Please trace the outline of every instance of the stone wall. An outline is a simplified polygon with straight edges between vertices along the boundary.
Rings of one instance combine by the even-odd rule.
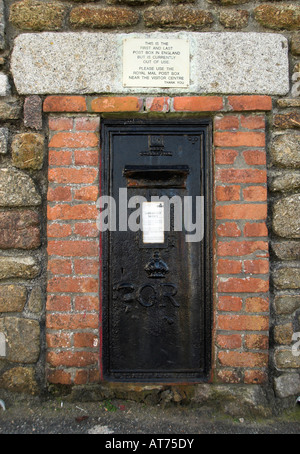
[[[102,67],[100,88],[91,84],[99,64],[97,53],[87,60],[91,54],[77,56],[75,39],[86,41],[87,34],[93,40],[92,33],[117,36],[121,33],[198,33],[208,47],[207,33],[214,33],[212,51],[218,53],[218,67],[212,67],[210,73],[220,73],[210,83],[221,83],[213,88],[202,87],[200,82],[184,92],[185,96],[189,94],[231,94],[234,87],[227,88],[235,74],[240,84],[234,94],[269,94],[272,98],[272,111],[268,111],[266,124],[268,185],[268,234],[264,225],[252,237],[268,236],[270,248],[270,322],[268,382],[275,397],[280,400],[292,402],[300,392],[300,356],[293,354],[292,347],[295,343],[294,333],[300,332],[300,131],[300,7],[297,1],[197,0],[188,2],[173,0],[104,0],[91,2],[65,1],[0,0],[0,270],[0,389],[40,395],[49,386],[45,375],[46,349],[45,321],[47,292],[47,266],[53,266],[47,255],[47,232],[46,215],[48,183],[48,145],[49,139],[48,112],[41,110],[47,95],[108,93],[122,96],[126,93],[120,85],[114,85],[119,69],[113,70],[110,58],[100,61]],[[254,40],[270,53],[256,67],[254,62],[247,66],[247,59],[251,59],[251,53],[239,51],[236,56],[238,63],[233,68],[229,57],[242,38],[247,41],[250,33],[255,33]],[[234,157],[234,146],[228,144],[225,155],[219,147],[214,150],[220,165],[230,166]],[[260,327],[251,332],[256,338],[242,338],[243,342],[252,342],[250,351],[255,350],[258,343],[266,350],[266,337],[261,338]],[[70,60],[57,60],[60,50],[58,43],[62,39],[71,43]],[[40,41],[39,56],[31,67],[30,42],[35,42]],[[227,219],[225,228],[232,230],[227,235],[240,240],[237,234],[244,222],[237,226]],[[224,334],[237,335],[227,328],[215,341],[222,349],[230,351],[229,344],[225,344]],[[223,382],[233,381],[234,368],[225,364],[227,372],[223,376]],[[281,53],[285,45],[283,39],[288,45],[288,71],[286,71]],[[227,255],[219,266],[219,274],[225,271],[230,276],[228,259]],[[231,349],[240,354],[240,338],[232,337]],[[218,204],[226,206],[225,191],[217,189]],[[248,302],[247,307],[256,305],[255,313],[263,312],[264,302]],[[159,89],[154,91],[157,96],[169,96],[171,92]],[[163,114],[168,108],[167,98],[159,98],[164,100],[160,110]],[[250,158],[260,165],[261,156],[253,153]],[[108,53],[112,40],[105,44],[105,38],[100,38]],[[201,71],[203,59],[195,67],[195,75]],[[81,77],[69,76],[73,66]],[[252,262],[250,272],[256,276],[258,270]],[[229,321],[232,306],[223,314]],[[256,197],[262,194],[247,192],[246,197]],[[222,125],[223,111],[216,125]],[[253,43],[250,38],[245,50]],[[240,82],[247,78],[247,86]],[[51,160],[57,159],[52,151]],[[221,184],[234,184],[228,180]],[[204,62],[209,69],[209,59]],[[67,112],[65,105],[60,112]],[[83,381],[82,373],[77,382]],[[85,64],[80,66],[81,56]],[[282,44],[278,45],[277,34]],[[223,232],[219,225],[219,236]],[[69,105],[69,112],[75,113]],[[96,48],[92,42],[90,49]]]

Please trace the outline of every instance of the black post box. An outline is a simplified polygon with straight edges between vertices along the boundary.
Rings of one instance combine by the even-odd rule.
[[[99,227],[102,232],[102,319],[103,371],[105,379],[119,381],[201,381],[207,379],[210,368],[211,320],[211,229],[211,204],[212,200],[211,173],[211,125],[209,120],[201,119],[163,120],[114,120],[104,119],[102,123],[102,176],[100,206],[101,215]]]

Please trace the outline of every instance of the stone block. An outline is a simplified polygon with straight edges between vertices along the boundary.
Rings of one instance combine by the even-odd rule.
[[[19,170],[11,168],[2,168],[0,171],[0,207],[5,207],[37,206],[41,204],[41,197],[37,190],[33,181],[28,175]]]
[[[282,98],[277,100],[277,106],[281,108],[296,107],[300,107],[300,98]]]
[[[44,155],[44,137],[42,134],[34,133],[22,133],[14,136],[11,147],[12,151],[12,161],[14,166],[23,169],[30,169],[37,170],[41,169],[43,165]]]
[[[281,315],[290,315],[300,308],[300,295],[276,295],[274,301],[275,310],[276,314]]]
[[[270,415],[270,409],[267,398],[262,388],[256,385],[228,385],[200,384],[195,387],[194,395],[191,400],[193,404],[208,406],[214,408],[218,411],[222,411],[233,416],[245,416],[250,415],[265,416]]]
[[[274,379],[274,387],[276,396],[280,398],[285,398],[291,396],[298,396],[300,393],[300,375],[296,373],[293,373],[289,374],[284,374]]]
[[[295,30],[299,29],[300,25],[300,5],[290,4],[277,5],[273,4],[263,4],[258,6],[254,10],[254,18],[262,25],[267,28],[278,30],[282,29],[287,30]]]
[[[0,255],[0,279],[17,278],[28,279],[32,279],[38,276],[41,270],[40,266],[37,261],[33,257],[29,256],[16,257],[6,256]]]
[[[6,341],[5,334],[1,332],[0,333],[0,357],[5,357],[6,355]]]
[[[300,219],[299,215],[300,209],[300,195],[299,193],[286,197],[284,197],[275,202],[273,208],[273,214],[272,225],[274,233],[282,237],[289,238],[300,238]]]
[[[274,327],[274,339],[277,344],[286,345],[290,345],[292,342],[293,328],[292,323],[285,323],[287,324],[278,325]]]
[[[271,243],[271,247],[277,258],[281,259],[282,260],[300,260],[300,242],[292,241],[287,241],[283,242],[273,242]]]
[[[39,313],[42,311],[43,305],[43,298],[42,291],[40,287],[34,287],[31,292],[28,301],[28,310],[33,313]]]
[[[12,317],[4,317],[0,319],[0,332],[4,332],[6,337],[7,352],[6,353],[6,359],[11,362],[24,363],[34,363],[38,360],[40,349],[40,327],[38,321],[11,316]]]
[[[293,55],[300,55],[300,33],[297,33],[292,37],[291,42],[291,51]]]
[[[28,96],[25,100],[24,105],[24,124],[25,126],[33,129],[38,130],[42,129],[42,101],[40,97],[34,95],[29,97]]]
[[[4,9],[4,5],[3,0],[0,0],[0,49],[4,49],[5,47],[5,24]]]
[[[278,269],[273,272],[273,281],[275,288],[280,289],[299,289],[300,287],[300,268],[292,267],[285,267]]]
[[[159,7],[152,7],[144,12],[144,20],[146,27],[152,27],[156,28],[161,27],[166,27],[190,29],[200,29],[211,26],[214,21],[212,13],[208,11],[196,9],[192,9],[182,5],[177,7],[170,7],[166,6],[158,8]]]
[[[25,286],[12,284],[7,284],[3,285],[0,285],[0,312],[22,312],[26,303],[27,293]]]
[[[293,355],[292,351],[292,347],[288,348],[280,348],[280,347],[275,350],[275,362],[276,366],[280,369],[293,368],[300,368],[300,354],[299,356]]]
[[[294,97],[299,97],[300,95],[300,65],[297,65],[296,69],[293,74],[292,77],[292,84],[291,95]]]
[[[0,96],[3,97],[8,96],[10,93],[10,87],[8,79],[8,77],[6,74],[0,73]]]
[[[251,0],[206,0],[210,3],[211,3],[224,6],[234,5],[238,5],[247,3]]]
[[[0,387],[9,391],[13,392],[24,393],[32,395],[38,394],[39,389],[35,377],[35,371],[33,367],[13,367],[3,373],[0,377]]]
[[[17,28],[24,30],[40,31],[51,30],[58,30],[62,28],[67,8],[62,3],[54,2],[48,2],[46,3],[41,1],[27,0],[12,3],[10,10],[10,14],[9,21]]]
[[[15,98],[11,98],[7,100],[0,99],[0,120],[16,120],[20,118],[21,108],[19,100]]]
[[[300,133],[294,131],[289,133],[285,133],[281,135],[277,135],[272,139],[270,149],[270,154],[273,165],[283,167],[300,168]]]
[[[296,129],[300,128],[300,112],[296,111],[292,111],[287,113],[274,115],[274,125],[276,128],[283,129]]]
[[[117,5],[122,4],[120,5],[137,6],[141,6],[155,4],[159,4],[163,1],[161,0],[106,0],[106,3],[110,5]],[[194,0],[186,0],[187,1],[191,3],[196,1]],[[178,0],[172,0],[173,3],[176,2],[180,1]]]
[[[286,171],[269,172],[269,190],[273,192],[279,191],[283,192],[296,191],[300,189],[300,171],[284,170]]]
[[[7,249],[15,248],[20,249],[33,249],[40,246],[40,235],[38,214],[32,210],[16,211],[15,210],[5,211],[0,211],[0,249]]]
[[[86,27],[94,29],[105,28],[126,27],[136,25],[139,20],[139,12],[126,8],[117,8],[109,7],[103,8],[96,6],[80,6],[72,9],[70,15],[70,26],[76,29]]]
[[[225,28],[236,29],[241,29],[247,26],[248,25],[249,17],[250,15],[248,11],[244,10],[229,10],[227,11],[221,11],[219,17],[219,21]]]
[[[0,154],[6,154],[7,152],[8,142],[9,130],[6,128],[0,128]]]
[[[139,33],[123,34],[97,33],[64,33],[22,34],[16,38],[11,60],[11,68],[17,90],[21,94],[56,94],[127,93],[127,89],[122,84],[123,39],[140,38],[152,40],[187,39],[189,43],[190,55],[190,85],[186,88],[166,89],[166,95],[171,92],[175,94],[182,93],[213,93],[285,95],[289,90],[288,40],[280,34],[244,33],[204,33],[184,31],[175,33],[160,33],[156,32],[144,34]],[[143,90],[147,93],[160,93],[162,89],[150,87]],[[140,88],[131,87],[131,93],[140,93]]]

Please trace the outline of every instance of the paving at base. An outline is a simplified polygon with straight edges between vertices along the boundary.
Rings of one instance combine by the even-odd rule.
[[[111,400],[95,402],[66,402],[60,399],[41,402],[24,401],[7,404],[2,399],[5,409],[0,406],[0,434],[100,434],[109,437],[120,434],[142,434],[163,435],[168,438],[173,435],[184,436],[190,434],[300,434],[300,405],[295,403],[295,407],[273,418],[233,417],[213,411],[206,407],[193,408],[185,406],[176,406],[166,407],[159,405],[147,405],[131,401],[117,400]]]

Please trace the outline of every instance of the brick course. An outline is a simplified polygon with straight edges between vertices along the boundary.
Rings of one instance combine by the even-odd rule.
[[[98,301],[99,289],[99,235],[95,225],[97,214],[95,203],[98,197],[99,117],[80,116],[72,117],[49,117],[49,178],[48,201],[48,277],[47,324],[48,366],[47,380],[53,383],[78,384],[93,381],[99,368],[99,305]],[[79,112],[85,104],[85,97],[48,97],[44,103],[44,109],[48,111]]]
[[[166,98],[112,97],[49,96],[44,100],[44,111],[49,113],[49,178],[48,201],[48,292],[47,306],[48,381],[55,383],[92,383],[101,379],[101,333],[99,329],[100,288],[99,273],[99,233],[96,226],[100,155],[99,146],[99,119],[102,112],[140,112],[141,116],[150,111],[159,113],[174,112],[199,112],[214,117],[213,133],[215,186],[214,191],[215,247],[215,271],[217,279],[214,313],[216,323],[213,334],[215,357],[213,368],[215,380],[228,383],[263,383],[267,378],[269,316],[268,300],[269,276],[266,187],[265,118],[262,111],[271,109],[271,98],[264,96],[201,96]]]

